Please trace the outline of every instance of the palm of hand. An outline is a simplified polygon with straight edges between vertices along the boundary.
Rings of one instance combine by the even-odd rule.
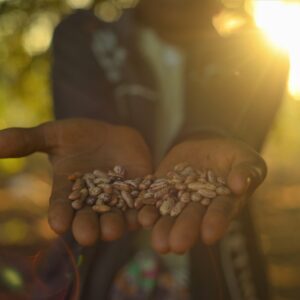
[[[208,244],[212,244],[223,236],[233,216],[237,213],[250,192],[264,179],[266,172],[266,167],[264,162],[257,153],[244,144],[233,140],[221,138],[211,138],[209,139],[196,139],[187,141],[177,145],[168,153],[159,166],[157,172],[157,176],[163,176],[177,164],[181,162],[187,162],[193,167],[197,169],[205,168],[213,170],[217,175],[226,178],[227,184],[233,192],[231,196],[218,196],[207,209],[199,203],[192,202],[188,204],[181,214],[176,218],[168,216],[164,216],[160,217],[157,209],[148,206],[143,208],[139,213],[139,221],[145,227],[153,227],[152,232],[152,245],[158,252],[165,253],[171,251],[177,253],[182,253],[190,249],[199,237],[202,236],[203,241]]]
[[[66,120],[46,123],[34,128],[27,129],[17,128],[6,129],[0,133],[0,157],[20,157],[38,151],[47,152],[53,168],[53,180],[48,217],[50,225],[55,232],[62,234],[72,227],[73,234],[78,243],[82,245],[93,245],[98,239],[111,240],[119,238],[128,227],[132,228],[137,226],[136,211],[128,210],[125,215],[116,210],[99,216],[88,206],[75,213],[68,198],[71,188],[71,183],[66,177],[77,170],[82,173],[97,169],[107,170],[118,164],[127,168],[128,177],[141,177],[151,172],[151,160],[148,148],[142,138],[135,130],[120,126],[114,126],[94,120],[84,119],[71,119]]]

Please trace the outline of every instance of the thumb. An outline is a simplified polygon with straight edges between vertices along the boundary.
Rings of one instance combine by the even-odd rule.
[[[232,192],[237,195],[242,195],[246,193],[251,195],[254,191],[263,181],[266,176],[267,172],[267,168],[265,163],[263,159],[260,158],[255,161],[248,161],[240,162],[234,165],[233,166],[228,176],[227,183]]]
[[[44,152],[49,152],[51,148],[52,143],[51,142],[51,122],[47,122],[35,127],[29,128],[8,128],[0,131],[0,158],[13,158],[25,156],[39,151]]]

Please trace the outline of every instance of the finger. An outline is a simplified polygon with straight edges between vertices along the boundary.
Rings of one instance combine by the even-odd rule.
[[[140,226],[140,224],[138,222],[138,212],[134,209],[128,209],[125,213],[125,217],[127,225],[129,230],[137,230]]]
[[[154,226],[151,237],[152,243],[153,248],[158,252],[162,254],[166,254],[170,251],[169,242],[169,235],[171,231],[173,225],[176,219],[170,216],[162,216],[157,222]]]
[[[171,251],[176,253],[181,254],[185,252],[191,248],[196,242],[200,234],[200,230],[203,217],[205,213],[205,207],[199,203],[190,203],[181,213],[177,218],[175,223],[170,234],[169,242]]]
[[[267,170],[266,165],[262,159],[258,159],[257,161],[253,162],[245,162],[239,163],[233,166],[233,167],[228,175],[227,183],[229,187],[233,192],[234,194],[239,195],[252,192],[256,189],[258,185],[262,183],[262,182],[266,176]]]
[[[118,239],[122,236],[124,232],[126,227],[126,223],[123,214],[117,209],[113,209],[112,211],[105,213],[100,216],[100,224],[101,238],[106,241],[112,241]]]
[[[63,234],[71,227],[72,221],[74,215],[74,211],[71,206],[71,202],[68,198],[69,191],[71,190],[71,182],[67,180],[65,176],[55,175],[53,179],[52,190],[49,202],[48,219],[49,224],[52,229],[58,234]]]
[[[35,127],[31,128],[11,128],[5,129],[0,131],[0,158],[16,157],[20,157],[28,155],[34,152],[40,151],[47,152],[51,146],[53,138],[51,132],[51,122]]]
[[[73,222],[72,227],[73,234],[75,239],[80,245],[85,246],[90,246],[96,243],[96,242],[99,238],[100,232],[99,227],[99,223],[97,214],[93,211],[91,207],[87,206],[76,212]]]
[[[236,209],[238,205],[239,200],[228,196],[220,196],[215,198],[208,208],[206,213],[203,219],[202,228],[202,232],[201,230],[203,242],[209,245],[213,244],[221,238],[225,233],[233,217],[236,213]]]
[[[145,228],[149,228],[153,226],[159,217],[159,211],[155,207],[148,205],[146,205],[139,211],[138,216],[138,220],[139,224]]]

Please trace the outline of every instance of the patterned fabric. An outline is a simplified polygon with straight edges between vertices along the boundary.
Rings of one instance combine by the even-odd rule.
[[[188,283],[186,275],[187,269],[186,265],[178,263],[176,256],[170,256],[167,262],[151,251],[139,251],[118,273],[113,282],[109,297],[110,300],[137,300],[141,299],[145,300],[149,299],[154,300],[164,299],[165,300],[189,300]]]

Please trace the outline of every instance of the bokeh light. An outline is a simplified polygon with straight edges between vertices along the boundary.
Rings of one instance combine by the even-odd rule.
[[[255,0],[253,3],[253,14],[256,24],[265,34],[268,39],[276,46],[288,52],[290,59],[290,66],[291,64],[288,88],[290,93],[295,99],[300,100],[300,3],[297,1],[288,2],[281,0],[264,1],[260,0]]]
[[[25,50],[31,55],[36,55],[45,52],[49,48],[52,38],[53,31],[56,24],[58,20],[55,15],[48,13],[38,13],[32,17],[32,20],[29,26],[26,30],[23,35],[23,45]]]
[[[9,267],[4,267],[0,272],[0,276],[2,279],[10,289],[17,290],[18,290],[22,289],[23,285],[23,279],[21,275],[16,269]]]
[[[81,9],[90,7],[94,1],[92,0],[65,0],[65,1],[71,8],[76,9]]]

